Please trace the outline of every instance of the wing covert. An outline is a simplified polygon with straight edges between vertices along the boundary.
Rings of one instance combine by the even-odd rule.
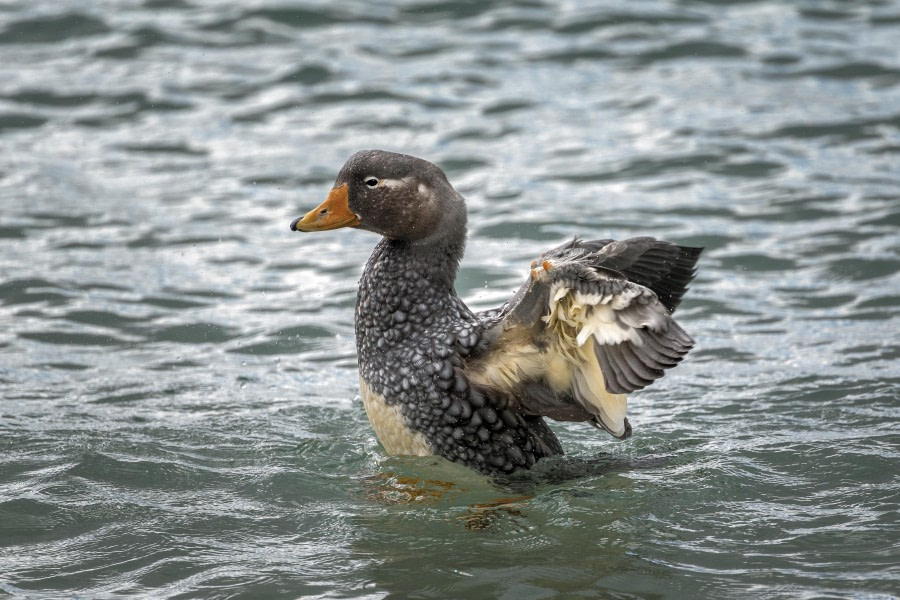
[[[476,360],[472,373],[478,382],[515,391],[524,410],[560,420],[590,421],[622,439],[631,432],[625,414],[627,393],[646,387],[683,359],[695,342],[671,317],[692,276],[700,249],[686,248],[648,238],[636,238],[632,240],[584,242],[577,239],[547,252],[533,264],[530,278],[494,318],[485,336],[490,348]]]

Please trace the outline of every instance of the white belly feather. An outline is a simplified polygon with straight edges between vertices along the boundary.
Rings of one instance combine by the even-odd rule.
[[[362,400],[369,420],[377,437],[389,455],[406,455],[427,456],[433,454],[428,443],[423,434],[412,430],[409,426],[398,405],[388,405],[385,401],[384,397],[372,391],[364,381],[360,378],[360,387]]]

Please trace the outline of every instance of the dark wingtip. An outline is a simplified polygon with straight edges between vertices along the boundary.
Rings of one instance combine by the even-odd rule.
[[[699,257],[705,249],[705,247],[703,247],[679,246],[683,253],[693,258]]]
[[[303,217],[298,217],[293,220],[290,225],[290,230],[293,231],[297,231],[296,225],[302,218]]]

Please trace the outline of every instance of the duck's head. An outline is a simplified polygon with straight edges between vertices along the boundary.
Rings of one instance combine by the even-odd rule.
[[[291,230],[305,232],[322,231],[346,227],[354,227],[374,232],[390,239],[412,242],[428,239],[441,232],[465,229],[466,211],[463,199],[452,187],[443,171],[432,163],[412,156],[379,150],[359,151],[350,157],[339,172],[333,188],[323,203],[291,223]]]

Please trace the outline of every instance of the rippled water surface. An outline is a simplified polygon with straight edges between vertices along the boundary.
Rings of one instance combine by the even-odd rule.
[[[0,2],[0,596],[27,597],[340,598],[759,597],[893,597],[900,589],[898,338],[900,334],[900,2],[593,2],[417,0],[390,3],[178,0],[11,1]],[[687,361],[658,384],[631,397],[632,440],[622,443],[577,423],[553,425],[569,454],[504,485],[435,459],[386,458],[370,430],[359,399],[352,323],[356,281],[376,237],[352,229],[299,237],[287,224],[323,199],[346,156],[372,146],[419,155],[441,165],[470,204],[470,242],[457,287],[477,309],[499,305],[521,281],[538,252],[575,234],[594,237],[654,236],[706,248],[699,275],[678,313],[699,344]]]

